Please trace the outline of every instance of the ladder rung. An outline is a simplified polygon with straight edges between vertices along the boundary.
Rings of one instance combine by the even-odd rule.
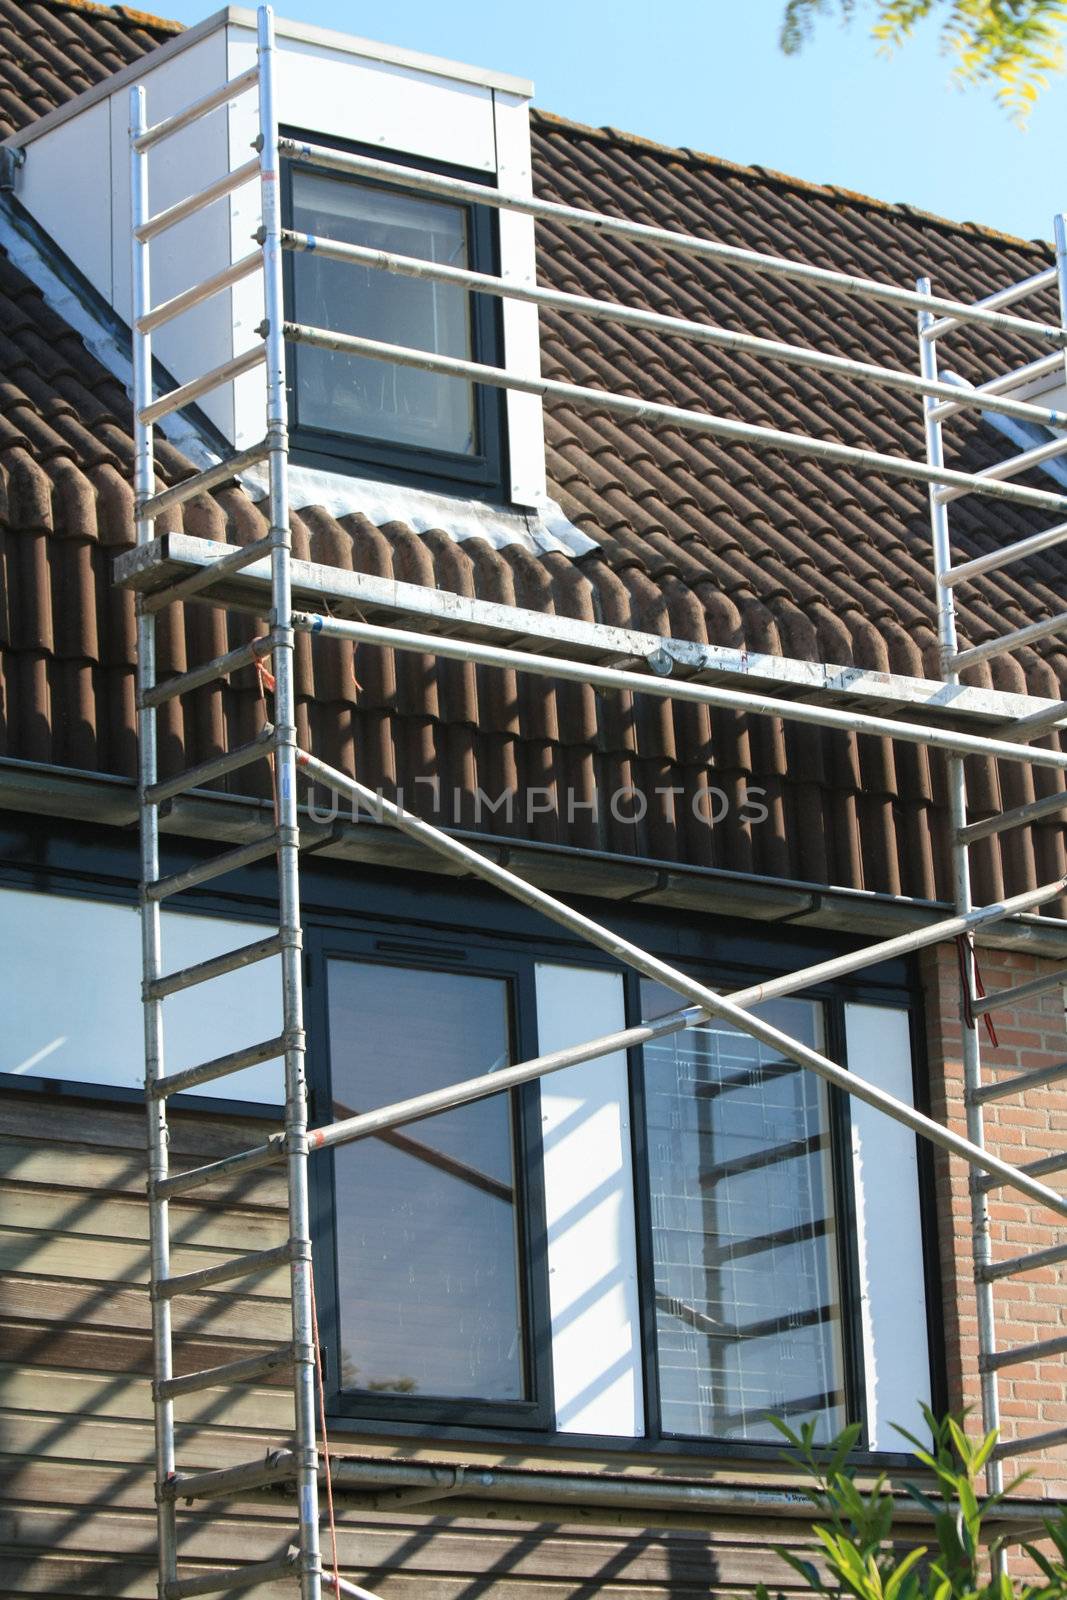
[[[235,477],[242,471],[265,458],[268,453],[268,441],[262,440],[256,444],[229,456],[198,473],[153,495],[142,503],[138,509],[138,516],[145,520],[151,520],[201,494],[206,492]]]
[[[264,759],[274,751],[276,744],[276,730],[269,723],[248,743],[171,777],[148,786],[144,792],[144,803],[157,806],[185,791],[204,787],[216,779],[256,761]]]
[[[980,1371],[997,1370],[1006,1366],[1041,1360],[1067,1353],[1067,1334],[1058,1338],[1039,1341],[998,1351],[992,1354],[980,1357]]]
[[[976,1014],[982,1014],[992,1010],[1012,1007],[1022,1001],[1061,986],[1067,986],[1067,968],[1062,968],[1016,986],[981,997],[974,997],[971,1002],[971,1009]]]
[[[286,1136],[282,1132],[270,1136],[263,1145],[189,1169],[158,1181],[152,1185],[151,1194],[153,1199],[164,1200],[192,1191],[206,1184],[244,1175],[284,1159],[286,1152]]]
[[[284,1055],[290,1039],[283,1033],[272,1038],[204,1062],[192,1067],[157,1079],[150,1087],[151,1097],[163,1099],[263,1062]]]
[[[1067,1244],[1061,1244],[1023,1256],[997,1261],[980,1268],[975,1275],[982,1281],[990,1282],[1049,1266],[1053,1266],[1067,1260]]]
[[[994,735],[1010,742],[1026,742],[1043,736],[1067,724],[1067,702],[1061,702],[1056,707],[1032,714],[1015,722],[1007,723],[993,730]]]
[[[1010,1078],[984,1084],[968,1096],[972,1104],[983,1104],[989,1101],[1015,1094],[1022,1094],[1031,1089],[1055,1082],[1067,1076],[1067,1063],[1061,1063],[1054,1066],[1014,1076]]]
[[[183,674],[173,677],[142,691],[138,698],[141,708],[152,708],[220,679],[224,678],[270,654],[275,644],[274,634],[269,634],[255,639],[248,644],[227,653]]]
[[[1048,529],[949,568],[939,576],[939,583],[945,587],[951,587],[970,580],[990,570],[995,570],[1051,547],[1067,539],[1067,522],[1062,522]]]
[[[1067,1152],[1060,1152],[1021,1166],[1017,1170],[1029,1176],[1040,1177],[1056,1173],[1067,1168]],[[976,1178],[977,1187],[984,1192],[1003,1185],[1007,1180],[996,1175],[982,1174]]]
[[[1067,1427],[1062,1427],[1042,1434],[999,1442],[992,1452],[993,1459],[1002,1459],[1007,1457],[1030,1453],[1039,1453],[1059,1446],[1067,1442]]]
[[[1067,452],[1067,438],[1056,437],[1016,455],[979,471],[973,475],[982,482],[1003,481],[1013,478],[1046,461]],[[974,491],[968,488],[948,486],[933,489],[932,498],[942,505]]]
[[[269,1561],[249,1564],[238,1568],[219,1569],[193,1578],[179,1578],[166,1582],[163,1589],[165,1600],[185,1600],[189,1597],[247,1589],[276,1579],[290,1577],[296,1571],[296,1556],[287,1552],[286,1556]]]
[[[165,1501],[221,1498],[247,1490],[253,1490],[293,1476],[296,1470],[294,1453],[289,1450],[269,1451],[264,1459],[233,1467],[171,1477],[160,1486],[160,1498]]]
[[[221,955],[148,981],[144,985],[145,998],[151,1000],[164,998],[169,995],[271,957],[281,952],[295,937],[279,932],[265,939],[253,942]]]
[[[1049,356],[1041,357],[1018,368],[1012,369],[980,385],[968,389],[969,395],[996,395],[1016,388],[1052,373],[1062,370],[1062,354],[1057,352]],[[966,408],[966,401],[944,401],[931,408],[929,415],[933,419],[942,420]]]
[[[228,194],[260,175],[260,162],[257,157],[221,177],[197,193],[186,198],[135,227],[133,231],[135,238],[141,243],[145,243],[167,229]]]
[[[249,842],[178,873],[148,883],[145,887],[146,898],[150,901],[159,901],[253,863],[275,852],[282,840],[279,830],[272,829]]]
[[[180,131],[258,84],[259,78],[258,64],[220,85],[213,91],[186,106],[169,117],[150,127],[132,141],[133,150],[142,152]]]
[[[1067,790],[1043,797],[1019,807],[961,828],[958,834],[960,842],[967,845],[1016,827],[1025,826],[1067,809]]]
[[[261,343],[153,400],[138,412],[138,421],[147,426],[170,414],[191,404],[200,397],[266,362],[266,346]]]
[[[160,1381],[154,1385],[157,1399],[171,1399],[208,1388],[231,1383],[247,1382],[292,1363],[294,1346],[290,1343],[256,1355]]]
[[[973,303],[976,308],[992,310],[1011,304],[1057,281],[1057,268],[1052,266],[984,297]],[[927,340],[940,338],[965,324],[959,317],[945,316],[930,324],[923,332],[922,337]]]
[[[221,556],[210,564],[164,589],[142,597],[141,611],[152,613],[193,596],[228,574],[238,571],[263,557],[270,556],[278,544],[273,534],[268,535],[247,545],[228,548],[226,555]]]
[[[157,1282],[154,1288],[155,1298],[166,1300],[182,1295],[198,1293],[204,1289],[241,1277],[249,1276],[289,1262],[293,1259],[294,1247],[293,1240],[284,1245],[243,1255],[198,1271],[168,1277]]]
[[[137,325],[140,332],[150,332],[170,321],[251,275],[262,267],[263,256],[259,248],[199,282],[189,289],[155,306],[139,318]]]
[[[1062,612],[1053,617],[1039,621],[957,653],[946,660],[946,669],[954,673],[996,655],[1006,653],[1067,629],[1067,612]],[[1067,450],[1067,440],[1063,446]]]

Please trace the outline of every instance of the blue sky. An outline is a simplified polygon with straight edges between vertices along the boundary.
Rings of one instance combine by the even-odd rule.
[[[1053,212],[1067,207],[1064,135],[1067,128],[1067,78],[1059,79],[1041,100],[1026,132],[1016,130],[983,89],[961,92],[949,84],[949,63],[938,54],[937,29],[927,27],[890,62],[877,58],[862,13],[848,30],[828,16],[800,57],[784,58],[776,47],[780,0],[612,0],[530,0],[406,0],[402,6],[334,0],[278,0],[277,14],[532,77],[537,105],[581,122],[616,126],[665,143],[689,146],[744,163],[763,164],[816,182],[835,183],[885,200],[903,201],[957,220],[972,220],[1026,237],[1050,237]],[[160,0],[160,10],[188,24],[210,13],[212,0]]]

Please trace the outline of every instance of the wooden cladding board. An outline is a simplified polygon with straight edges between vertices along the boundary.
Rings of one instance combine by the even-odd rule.
[[[134,1109],[13,1094],[0,1100],[0,1591],[6,1596],[149,1598],[155,1595],[149,1318],[142,1112]],[[750,1592],[761,1578],[778,1588],[790,1573],[767,1549],[776,1541],[810,1545],[806,1523],[720,1518],[703,1528],[637,1530],[513,1522],[499,1506],[479,1517],[349,1511],[338,1519],[342,1570],[389,1599],[418,1593],[419,1600],[478,1600],[490,1587],[499,1600],[553,1600]],[[285,1385],[263,1384],[186,1396],[177,1403],[179,1460],[185,1470],[230,1466],[255,1459],[288,1437],[291,1403]],[[227,1192],[219,1185],[171,1206],[176,1270],[196,1270],[241,1249],[269,1247],[285,1240],[283,1176],[267,1172]],[[272,1273],[247,1286],[251,1294],[207,1293],[176,1302],[177,1370],[215,1364],[285,1339],[288,1317],[283,1275]],[[180,1515],[182,1551],[192,1569],[266,1558],[285,1547],[293,1523],[289,1507],[264,1504]],[[170,1151],[176,1168],[258,1143],[264,1121],[176,1116]],[[437,1444],[423,1453],[437,1459],[500,1461],[500,1451]],[[419,1449],[361,1439],[352,1453],[420,1454]],[[509,1464],[550,1465],[547,1453],[505,1451]],[[612,1471],[639,1471],[637,1458],[611,1457]],[[293,1594],[287,1583],[256,1590],[269,1600]],[[665,1475],[694,1473],[689,1461],[662,1465]]]

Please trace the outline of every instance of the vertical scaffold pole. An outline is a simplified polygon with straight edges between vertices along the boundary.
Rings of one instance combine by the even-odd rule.
[[[988,1199],[977,1172],[971,1168],[969,1182],[979,1346],[981,1400],[984,1429],[1000,1429],[998,1379],[988,1360],[997,1351],[993,1284],[983,1275],[992,1260]],[[951,565],[948,505],[938,501],[931,485],[929,499],[938,612],[938,635],[942,677],[950,684],[959,684],[959,675],[951,667],[957,648],[954,589],[940,581]],[[966,1024],[971,1009],[963,985],[974,981],[973,937],[965,938],[966,959],[960,988],[962,1050],[968,1136],[972,1143],[985,1149],[983,1108],[975,1096],[981,1084],[981,1056],[977,1023]],[[973,911],[969,857],[961,832],[967,821],[967,792],[964,759],[958,755],[947,757],[954,901],[957,915]],[[923,401],[928,464],[941,468],[944,464],[942,424],[932,413],[937,402],[927,395]],[[935,319],[932,313],[919,312],[919,347],[922,378],[936,380],[938,368],[936,339],[922,336]],[[986,1469],[989,1492],[999,1492],[1003,1483],[1001,1462],[991,1459]],[[920,293],[931,294],[931,280],[919,277],[916,287]]]
[[[287,462],[288,449],[278,135],[275,95],[275,44],[272,8],[260,7],[257,22],[267,398],[267,424],[272,591],[273,667],[275,682],[274,718],[277,734],[275,769],[278,839],[279,924],[283,940],[282,961],[288,1191],[291,1246],[291,1287],[294,1378],[294,1443],[298,1475],[299,1561],[301,1600],[322,1600],[318,1516],[318,1462],[316,1432],[310,1224],[307,1164],[307,1100],[305,1079],[299,890],[294,661],[291,586],[291,546]]]
[[[157,1198],[156,1185],[168,1175],[168,1135],[165,1099],[154,1097],[149,1088],[164,1072],[162,1000],[149,994],[147,986],[162,974],[161,916],[159,902],[148,898],[144,887],[159,877],[158,809],[145,796],[157,777],[156,710],[144,704],[144,693],[155,684],[156,619],[137,606],[140,853],[143,1009],[148,1157],[149,1231],[152,1286],[169,1277],[169,1222],[167,1201]],[[154,457],[151,425],[143,422],[140,414],[152,397],[151,335],[138,327],[150,304],[149,244],[138,237],[138,229],[149,217],[149,154],[136,148],[135,140],[146,128],[145,89],[137,86],[130,91],[132,252],[132,299],[131,312],[135,462],[136,544],[144,545],[152,538],[152,525],[141,509],[154,490]],[[174,1401],[160,1395],[157,1385],[173,1376],[171,1311],[168,1299],[152,1294],[153,1385],[160,1596],[163,1600],[167,1585],[177,1577],[176,1505],[161,1498],[159,1487],[175,1473]]]

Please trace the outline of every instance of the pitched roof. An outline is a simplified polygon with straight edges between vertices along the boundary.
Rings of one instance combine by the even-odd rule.
[[[374,653],[325,644],[301,655],[304,729],[325,758],[352,767],[374,788],[435,776],[461,803],[444,820],[591,848],[923,897],[946,897],[941,765],[919,750],[636,698],[599,699],[588,690]],[[296,545],[324,561],[485,597],[710,642],[917,675],[934,669],[934,603],[925,494],[921,487],[645,426],[553,401],[546,408],[550,490],[599,547],[579,561],[387,525],[304,506],[296,518]],[[109,559],[132,540],[128,399],[9,262],[0,262],[0,510],[8,600],[0,640],[0,755],[133,774],[132,609],[108,584]],[[971,299],[1047,265],[1048,247],[687,151],[537,113],[532,124],[537,190],[551,197],[907,285],[922,271],[939,291]],[[915,457],[923,451],[917,401],[836,378],[550,312],[542,314],[542,359],[547,374]],[[916,331],[908,313],[871,309],[834,291],[793,285],[610,238],[587,242],[551,224],[539,227],[539,276],[550,284],[914,370]],[[81,0],[0,0],[0,114],[23,124],[178,30],[174,24]],[[965,590],[961,630],[970,641],[1063,609],[1065,557],[1054,550]],[[259,715],[255,684],[238,682],[167,713],[160,752],[168,769],[205,758]],[[1063,869],[1062,829],[1053,821],[985,852],[982,895],[1050,879]],[[187,505],[171,524],[204,536],[242,540],[262,531],[259,511],[236,487]],[[960,558],[1034,530],[1029,514],[968,499],[953,514]],[[1067,652],[1049,641],[973,679],[1061,697]],[[193,606],[162,638],[163,671],[224,647],[222,618]],[[958,339],[957,370],[972,379],[1031,357],[1033,350],[984,333]],[[528,823],[473,813],[475,790],[497,795],[506,786],[548,789],[554,806]],[[1007,453],[1004,440],[979,421],[956,428],[956,463],[975,471]],[[607,797],[630,786],[648,796],[643,820],[619,821]],[[733,797],[724,821],[709,828],[699,798],[709,781]],[[769,820],[753,826],[736,800],[747,783],[765,787]],[[1001,779],[1006,804],[1033,796],[1033,775],[1011,769]],[[977,810],[1001,804],[993,766],[975,772]],[[189,466],[165,443],[158,454],[164,476],[184,476]],[[59,59],[73,59],[80,77],[57,75]]]

